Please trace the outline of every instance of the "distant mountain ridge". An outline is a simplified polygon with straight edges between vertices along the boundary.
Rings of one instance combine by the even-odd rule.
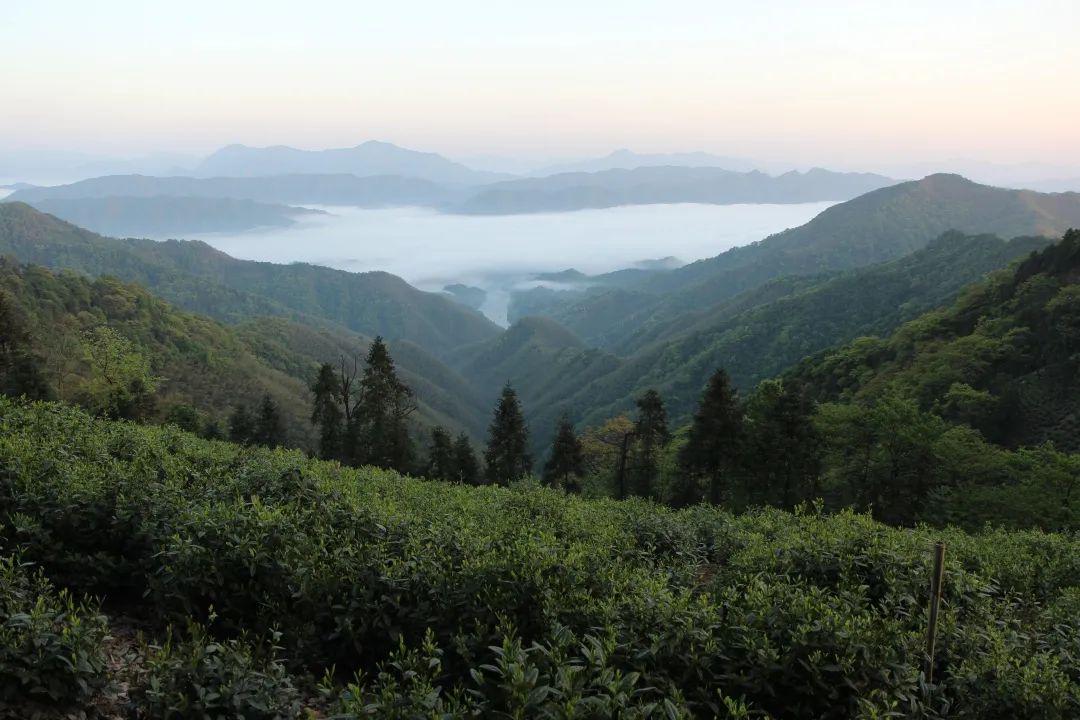
[[[717,167],[733,171],[746,172],[764,169],[761,164],[749,159],[736,157],[720,156],[701,151],[681,153],[638,153],[622,147],[605,156],[549,165],[527,173],[531,176],[538,177],[577,172],[597,172],[614,169],[632,169],[640,167],[665,166],[708,167]]]
[[[282,227],[290,225],[303,216],[326,215],[324,211],[243,199],[176,196],[130,197],[110,196],[102,198],[58,198],[35,201],[31,204],[40,210],[97,233],[114,236],[171,237],[189,233],[242,231],[260,227]]]
[[[213,153],[202,161],[194,170],[194,175],[206,177],[246,177],[300,174],[349,174],[361,177],[392,175],[415,178],[451,185],[473,185],[507,178],[506,174],[478,171],[452,161],[436,153],[418,152],[384,142],[371,140],[354,147],[319,150],[302,150],[286,146],[253,147],[237,144],[227,146]]]
[[[422,178],[399,175],[306,174],[300,173],[242,177],[157,177],[137,175],[105,176],[57,186],[37,186],[20,188],[4,199],[31,203],[59,199],[173,196],[227,198],[281,204],[347,205],[361,207],[422,206],[459,214],[512,214],[536,212],[555,212],[626,205],[690,202],[716,204],[751,203],[795,203],[833,200],[842,201],[894,182],[882,176],[859,173],[837,173],[821,169],[771,176],[756,171],[745,173],[715,168],[670,167],[666,166],[559,175],[466,186],[441,183]]]
[[[178,176],[170,177],[156,177],[139,175],[120,175],[99,177],[59,186],[43,186],[21,189],[8,196],[5,200],[32,203],[44,200],[118,197],[142,197],[169,196],[227,198],[279,204],[303,204],[348,205],[362,207],[381,207],[395,205],[433,206],[464,197],[461,192],[428,180],[397,176],[381,176],[359,177],[349,174],[322,175],[316,174],[294,174],[259,177],[226,177],[198,178]]]
[[[838,173],[818,168],[803,173],[794,171],[774,176],[757,171],[739,172],[713,167],[659,166],[559,174],[545,177],[510,180],[481,187],[473,196],[450,209],[454,212],[468,214],[505,214],[539,212],[554,212],[641,204],[678,203],[735,204],[744,203],[794,203],[845,200],[894,183],[890,178],[866,173]]]

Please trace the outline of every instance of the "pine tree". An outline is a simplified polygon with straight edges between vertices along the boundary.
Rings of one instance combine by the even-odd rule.
[[[259,412],[255,422],[254,434],[252,440],[256,444],[268,447],[279,447],[285,443],[285,427],[277,405],[269,394],[265,394],[260,405]]]
[[[478,462],[470,441],[466,433],[461,433],[455,442],[453,448],[455,479],[465,484],[474,485],[478,484],[480,480],[480,471]]]
[[[822,462],[823,442],[813,423],[814,405],[804,389],[776,380],[762,382],[747,406],[747,449],[744,462],[747,472],[745,493],[747,502],[790,508],[802,501],[812,499],[817,491]]]
[[[251,444],[255,435],[255,420],[250,413],[245,405],[241,404],[235,408],[228,420],[228,437],[231,442],[239,444]]]
[[[543,481],[551,487],[561,487],[572,492],[580,492],[580,478],[584,472],[584,460],[581,442],[575,433],[573,425],[568,416],[563,415],[558,424],[550,455],[543,469]]]
[[[320,368],[311,389],[313,396],[313,408],[310,422],[320,429],[319,448],[319,457],[326,459],[342,459],[343,423],[343,412],[340,405],[341,389],[340,381],[333,366],[326,362]]]
[[[531,459],[527,451],[528,435],[520,404],[513,388],[508,382],[502,392],[489,428],[489,439],[485,453],[486,475],[488,483],[505,485],[530,473],[531,469]]]
[[[448,481],[457,479],[457,472],[453,442],[450,436],[444,428],[437,426],[432,429],[431,445],[429,449],[427,464],[423,475],[428,478]]]
[[[723,369],[718,369],[709,380],[694,417],[687,442],[680,454],[680,477],[672,499],[673,505],[682,506],[701,500],[701,483],[706,487],[708,501],[717,505],[726,498],[735,479],[743,433],[742,408],[735,390],[731,385],[729,377]]]
[[[406,420],[415,409],[412,392],[398,377],[388,349],[380,336],[372,343],[361,380],[349,430],[353,452],[353,461],[358,464],[366,464],[408,472],[412,459],[412,450]]]
[[[631,478],[632,493],[644,497],[652,497],[656,494],[660,463],[660,454],[670,439],[667,423],[667,417],[662,398],[656,390],[650,389],[637,400],[638,418],[634,426],[634,437],[636,441],[636,450]]]

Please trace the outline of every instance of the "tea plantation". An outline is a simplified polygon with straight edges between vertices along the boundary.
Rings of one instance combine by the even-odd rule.
[[[88,716],[167,718],[456,718],[936,717],[1067,718],[1080,716],[1080,538],[1073,534],[890,528],[860,514],[766,510],[737,515],[703,505],[675,512],[644,501],[585,500],[548,489],[469,487],[310,460],[303,455],[206,441],[172,428],[104,421],[56,404],[23,405],[0,397],[0,717],[53,717],[80,710]],[[931,543],[939,539],[947,544],[943,604],[932,683],[923,674]]]

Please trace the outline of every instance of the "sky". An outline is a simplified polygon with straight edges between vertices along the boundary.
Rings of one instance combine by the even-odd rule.
[[[708,151],[728,155],[834,166],[964,157],[990,161],[1080,164],[1080,53],[1078,0],[1011,2],[761,2],[513,1],[370,2],[279,1],[11,0],[0,3],[0,150],[50,149],[125,156],[164,151],[202,155],[228,143],[316,148],[348,146],[373,138],[456,157],[478,154],[554,158],[598,155],[623,146],[642,152]]]

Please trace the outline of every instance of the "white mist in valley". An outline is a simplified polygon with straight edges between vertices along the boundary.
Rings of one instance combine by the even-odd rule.
[[[794,204],[711,205],[693,204],[631,206],[563,213],[492,216],[454,215],[421,208],[363,209],[348,207],[320,207],[332,214],[307,218],[289,227],[230,233],[191,235],[237,258],[283,263],[305,262],[357,272],[384,271],[398,275],[420,288],[438,291],[451,282],[481,287],[490,294],[482,310],[495,321],[505,325],[508,291],[530,280],[533,274],[574,268],[589,275],[630,267],[643,261],[672,256],[686,262],[713,256],[731,248],[753,242],[784,229],[803,224],[833,203],[823,202]]]

